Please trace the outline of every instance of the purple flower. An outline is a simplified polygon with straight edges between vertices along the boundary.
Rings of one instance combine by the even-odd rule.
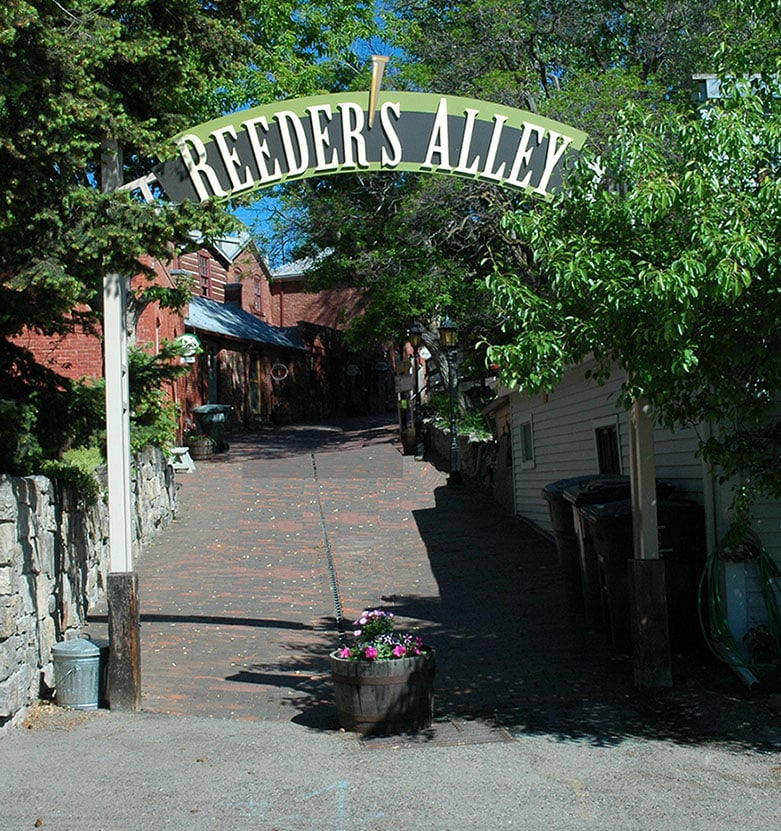
[[[349,647],[345,646],[339,652],[339,657],[345,659],[349,658],[351,655],[351,651]]]
[[[365,647],[364,652],[364,657],[368,660],[372,660],[376,658],[378,654],[378,651],[376,647],[370,645]]]
[[[393,650],[393,655],[398,658],[402,657],[407,654],[407,650],[402,644],[397,644]]]

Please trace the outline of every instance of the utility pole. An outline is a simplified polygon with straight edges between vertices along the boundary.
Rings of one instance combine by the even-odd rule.
[[[109,657],[107,685],[109,708],[120,710],[138,710],[140,706],[140,615],[138,595],[138,577],[133,568],[131,521],[131,502],[129,401],[127,331],[127,298],[129,278],[113,273],[104,276],[104,362],[106,405],[110,569],[107,580]],[[116,142],[107,142],[102,149],[102,190],[108,194],[122,186],[123,172],[122,154]]]

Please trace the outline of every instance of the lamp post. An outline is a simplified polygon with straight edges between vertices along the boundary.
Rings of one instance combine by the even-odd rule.
[[[440,343],[447,354],[451,444],[449,485],[460,485],[463,481],[461,475],[455,412],[455,390],[457,383],[457,375],[455,371],[455,361],[458,331],[456,326],[450,319],[448,314],[439,326]]]
[[[419,381],[419,369],[418,365],[419,357],[419,349],[423,342],[423,329],[417,322],[408,330],[408,335],[410,343],[413,348],[414,358],[413,366],[414,386],[414,415],[415,443],[416,447],[415,456],[416,460],[422,460],[425,452],[423,439],[422,424],[422,409],[421,395]]]

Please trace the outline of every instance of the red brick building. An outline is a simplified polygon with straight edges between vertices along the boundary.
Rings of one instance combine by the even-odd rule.
[[[306,272],[313,262],[305,258],[275,269],[271,272],[270,295],[271,322],[279,326],[296,325],[300,320],[341,331],[350,319],[360,314],[363,308],[361,295],[356,289],[348,287],[337,288],[315,293],[306,291]]]
[[[374,377],[367,381],[372,366],[371,359],[352,357],[344,350],[340,329],[361,310],[360,295],[353,289],[337,289],[316,293],[305,292],[305,263],[295,263],[272,274],[249,235],[219,239],[195,251],[173,256],[169,262],[148,259],[144,264],[153,270],[157,284],[172,287],[184,275],[192,279],[193,300],[178,314],[153,303],[142,308],[133,302],[128,323],[129,342],[154,353],[162,343],[189,332],[198,335],[203,349],[191,365],[193,370],[171,385],[168,394],[180,410],[180,435],[195,423],[193,408],[206,403],[230,404],[233,408],[232,422],[247,427],[259,422],[314,419],[342,410],[365,411],[377,385]],[[68,378],[99,377],[104,373],[100,337],[78,328],[73,334],[54,338],[27,331],[16,341],[32,351],[38,360]],[[136,289],[144,278],[140,274],[131,279],[131,286]],[[353,369],[360,366],[358,382]]]

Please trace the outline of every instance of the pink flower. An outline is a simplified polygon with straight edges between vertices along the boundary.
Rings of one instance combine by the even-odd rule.
[[[371,660],[375,659],[378,654],[378,649],[372,646],[366,646],[364,651],[364,655],[366,659]]]
[[[406,648],[403,645],[399,644],[394,647],[393,651],[393,655],[398,658],[403,657],[407,652]]]
[[[339,657],[345,659],[349,658],[351,654],[351,652],[350,648],[345,646],[339,652]]]

